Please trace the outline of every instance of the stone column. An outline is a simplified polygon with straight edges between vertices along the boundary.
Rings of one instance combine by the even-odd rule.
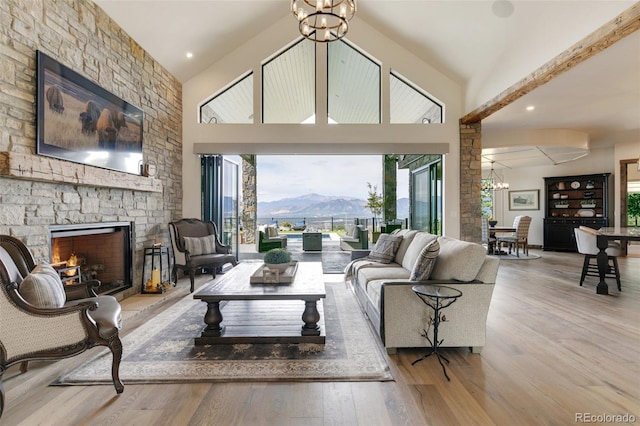
[[[395,155],[383,155],[383,219],[386,223],[395,220],[397,217],[397,182],[396,159]]]
[[[482,175],[481,162],[482,145],[481,136],[481,122],[464,124],[460,121],[460,235],[461,240],[477,242],[481,242],[481,179]]]
[[[243,224],[242,233],[242,241],[246,244],[251,244],[255,243],[255,235],[257,219],[257,202],[256,159],[256,155],[242,155],[242,199],[240,216]]]

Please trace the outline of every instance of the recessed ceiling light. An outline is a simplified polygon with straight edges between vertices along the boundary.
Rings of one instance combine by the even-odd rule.
[[[529,105],[531,106],[527,106],[526,109],[528,111],[533,111],[535,108],[535,106]]]
[[[189,52],[187,52],[186,55],[187,58],[191,58],[193,57],[193,53]]]

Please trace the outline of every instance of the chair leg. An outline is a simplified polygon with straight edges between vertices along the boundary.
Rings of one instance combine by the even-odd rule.
[[[615,274],[618,291],[621,291],[621,285],[619,269],[618,264],[617,257],[612,257],[612,259],[614,267],[614,272]]]
[[[119,377],[119,368],[121,360],[122,354],[122,344],[120,340],[118,334],[109,341],[109,349],[111,350],[113,358],[112,365],[112,380],[117,393],[118,394],[122,393],[124,389],[124,386]]]
[[[195,269],[193,268],[189,268],[190,287],[190,292],[192,293],[194,292],[195,284],[194,285],[195,279]]]
[[[583,265],[580,281],[579,285],[582,286],[587,273],[590,261],[590,257],[587,255],[585,255]]]
[[[20,372],[23,374],[27,372],[28,370],[28,361],[22,361],[20,365]]]

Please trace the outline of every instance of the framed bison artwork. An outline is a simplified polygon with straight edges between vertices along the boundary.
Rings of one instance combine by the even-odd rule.
[[[37,57],[37,154],[90,165],[139,175],[142,156],[143,130],[143,111],[123,100],[38,50]]]

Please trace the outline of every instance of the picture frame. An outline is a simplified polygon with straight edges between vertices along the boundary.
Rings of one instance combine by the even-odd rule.
[[[515,191],[509,191],[509,210],[539,210],[539,190],[517,190]]]
[[[36,154],[88,165],[134,174],[141,174],[141,165],[143,158],[143,139],[144,115],[143,110],[129,103],[40,51],[37,51],[37,104],[36,127],[37,135]]]

